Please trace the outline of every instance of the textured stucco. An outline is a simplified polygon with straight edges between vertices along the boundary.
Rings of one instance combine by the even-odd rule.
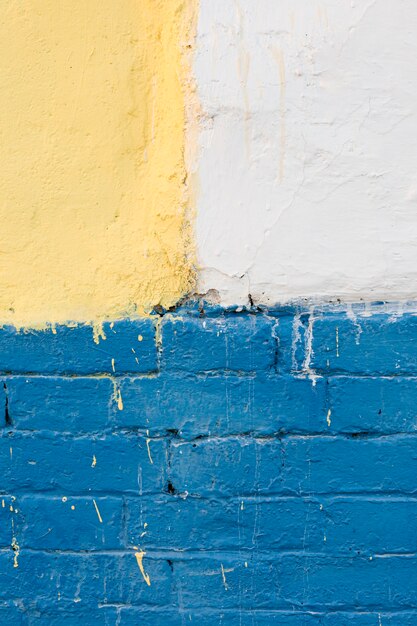
[[[200,141],[197,235],[201,270],[199,292],[217,289],[224,303],[247,303],[249,292],[255,301],[271,303],[300,298],[341,297],[347,300],[414,297],[417,292],[417,237],[416,120],[417,84],[413,71],[417,50],[417,3],[413,0],[352,1],[348,0],[234,0],[201,0],[195,69],[203,116]]]
[[[192,46],[196,1],[133,0],[113,1],[50,0],[17,2],[6,0],[1,4],[0,45],[0,71],[2,79],[2,114],[0,120],[0,221],[0,321],[29,326],[71,320],[97,320],[144,312],[155,304],[173,304],[189,288],[191,277],[190,244],[184,149],[184,133],[189,75],[187,58]]]

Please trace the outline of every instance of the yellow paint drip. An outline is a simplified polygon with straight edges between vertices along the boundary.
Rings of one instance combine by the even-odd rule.
[[[102,320],[145,314],[155,305],[171,306],[189,290],[193,283],[189,188],[187,180],[185,130],[193,100],[188,55],[193,43],[197,0],[89,0],[49,0],[22,2],[3,0],[0,27],[0,61],[2,84],[0,210],[2,226],[0,233],[0,322],[26,327],[49,327],[72,320],[94,323],[94,341],[104,339]]]
[[[136,551],[135,555],[138,565],[139,568],[144,580],[148,586],[151,586],[151,582],[149,574],[146,573],[144,569],[143,562],[143,558],[146,554],[146,552],[142,551]]]
[[[331,425],[331,409],[328,409],[327,415],[326,417],[326,421],[329,428]]]
[[[113,395],[112,397],[114,402],[116,402],[117,406],[120,411],[124,409],[123,401],[120,388],[118,383],[116,379],[112,378],[113,388]]]
[[[103,521],[97,504],[95,500],[96,499],[93,499],[93,503],[100,523],[103,523]]]

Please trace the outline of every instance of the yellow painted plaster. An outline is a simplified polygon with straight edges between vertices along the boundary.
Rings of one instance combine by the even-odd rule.
[[[190,289],[193,278],[184,145],[189,77],[188,55],[192,46],[196,0],[3,0],[0,9],[0,68],[1,86],[0,151],[0,322],[29,327],[72,320],[90,322],[145,313],[155,305],[171,306]]]

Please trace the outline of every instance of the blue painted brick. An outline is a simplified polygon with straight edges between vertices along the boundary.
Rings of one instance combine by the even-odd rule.
[[[276,333],[278,336],[278,353],[277,368],[279,372],[284,373],[290,372],[295,373],[302,370],[302,366],[305,359],[305,342],[306,322],[308,319],[308,314],[294,313],[293,315],[289,315],[279,318]]]
[[[0,380],[0,428],[4,428],[7,424],[6,423],[6,397],[7,399],[6,389],[4,385],[3,381]]]
[[[342,496],[329,499],[320,499],[323,516],[321,523],[321,531],[325,540],[323,547],[326,552],[333,553],[350,552],[370,555],[397,554],[409,554],[417,552],[416,522],[417,518],[417,500],[400,497],[392,497],[378,496],[373,498],[352,496]],[[308,535],[311,541],[311,536],[315,534],[309,521]]]
[[[95,609],[91,607],[87,608],[75,603],[63,602],[59,600],[51,607],[46,610],[37,608],[35,603],[29,602],[26,607],[20,603],[18,607],[15,607],[15,614],[14,623],[26,626],[81,626],[92,626],[96,625],[109,626],[115,626],[118,621],[118,610],[114,607],[103,606]]]
[[[261,316],[230,316],[214,318],[197,318],[184,316],[175,318],[167,316],[162,323],[162,367],[167,369],[184,370],[191,372],[210,371],[214,370],[261,371],[271,368],[274,364],[276,344],[273,335],[274,320]]]
[[[318,371],[337,371],[353,373],[366,373],[386,375],[397,375],[403,373],[417,374],[417,316],[408,314],[397,317],[393,317],[386,314],[375,314],[368,317],[360,317],[355,321],[342,315],[325,315],[321,318],[314,321],[313,331],[311,367]]]
[[[281,443],[277,440],[255,440],[251,438],[229,438],[225,439],[200,440],[193,443],[182,443],[172,442],[170,477],[174,488],[179,492],[203,496],[207,494],[238,495],[279,491],[281,482]]]
[[[379,492],[384,493],[392,492],[417,493],[417,438],[413,436],[399,435],[372,439],[358,439],[330,437],[290,437],[283,442],[282,447],[284,463],[282,474],[282,488],[286,491],[297,493]]]
[[[390,378],[353,378],[345,376],[329,378],[329,395],[328,404],[331,411],[329,432],[342,432],[353,433],[358,432],[381,433],[385,434],[417,431],[417,379],[400,377]]]
[[[276,432],[289,430],[302,432],[327,431],[325,396],[325,381],[319,380],[314,387],[308,379],[288,377],[259,375],[255,377],[244,377],[233,374],[226,374],[222,376],[179,376],[171,375],[152,378],[123,378],[120,385],[125,410],[116,413],[115,419],[118,426],[147,429],[154,434],[160,434],[169,429],[178,430],[182,438],[191,438],[203,435],[222,436],[249,432],[255,435],[270,435]]]
[[[7,523],[10,529],[12,518],[14,531],[19,543],[22,548],[49,550],[90,550],[119,549],[123,547],[122,534],[122,518],[123,502],[121,498],[101,497],[90,498],[74,497],[55,497],[32,494],[16,498],[13,503],[13,513],[7,506],[4,510],[5,514],[0,513],[0,517],[8,517]]]
[[[339,626],[414,626],[417,622],[417,611],[408,611],[390,612],[375,609],[361,613],[342,613],[338,612],[335,614],[330,613],[322,616],[322,622],[323,626],[335,626],[335,622]]]
[[[299,555],[290,554],[272,555],[263,559],[254,555],[212,554],[188,560],[174,560],[174,579],[186,607],[197,608],[204,597],[203,606],[230,609],[240,607],[246,610],[264,609],[301,610],[373,610],[380,607],[390,610],[414,607],[417,601],[417,564],[415,556],[390,556],[386,558],[354,557],[331,557],[313,554]]]
[[[123,321],[103,325],[106,340],[100,339],[98,346],[93,340],[92,327],[79,325],[71,327],[57,326],[55,331],[32,331],[20,332],[12,327],[0,327],[0,371],[9,373],[72,374],[113,373],[112,358],[116,374],[154,371],[157,367],[157,360],[154,325],[150,319],[144,319],[133,322]],[[137,340],[140,334],[142,341]]]
[[[164,498],[143,499],[127,499],[127,533],[129,544],[136,545],[143,534],[143,540],[148,547],[183,551],[190,550],[230,550],[239,548],[258,549],[262,551],[315,549],[322,543],[326,519],[318,501],[303,501],[302,499],[284,498],[278,500],[244,499],[223,500],[168,496]]]
[[[77,434],[98,431],[102,431],[110,426],[112,414],[115,410],[114,391],[114,384],[108,377],[96,378],[88,377],[76,378],[48,377],[40,376],[30,377],[18,376],[5,379],[7,387],[9,416],[15,429],[34,430],[48,430],[58,432],[67,432]]]
[[[164,441],[149,441],[149,448],[144,438],[135,436],[111,435],[100,437],[73,439],[55,435],[36,435],[29,434],[0,438],[0,468],[2,472],[3,488],[12,493],[31,491],[54,491],[63,497],[71,494],[123,492],[146,493],[160,491],[165,483],[166,453]],[[153,462],[150,462],[149,451]]]
[[[412,499],[379,497],[375,498],[342,497],[336,498],[280,498],[276,499],[250,498],[227,500],[172,497],[145,499],[129,499],[127,503],[127,536],[130,545],[138,544],[142,535],[147,546],[154,548],[178,550],[208,550],[255,549],[266,553],[278,550],[307,550],[335,554],[413,553],[417,551],[416,523],[417,515],[417,501]]]
[[[139,569],[134,551],[115,553],[87,553],[45,552],[26,550],[22,548],[19,555],[17,568],[13,566],[13,553],[0,552],[0,568],[7,583],[0,586],[0,600],[23,600],[28,603],[36,602],[41,609],[57,605],[59,592],[59,602],[64,605],[77,603],[80,608],[89,607],[97,609],[100,604],[149,604],[162,605],[171,602],[171,584],[172,572],[165,558],[159,558],[146,554],[143,560],[143,567],[150,578],[151,586],[147,585]]]
[[[12,517],[14,525],[14,518],[16,517],[15,510],[15,497],[8,494],[0,494],[0,548],[4,548],[6,547],[10,548],[14,530],[12,523]]]
[[[162,344],[158,370],[154,326],[151,320],[105,325],[106,340],[95,345],[90,328],[57,329],[57,333],[18,334],[6,328],[0,332],[0,367],[6,387],[0,395],[0,477],[0,623],[47,624],[168,624],[316,626],[416,626],[416,538],[417,500],[416,373],[417,319],[410,315],[395,318],[379,313],[355,319],[333,309],[314,312],[312,351],[308,353],[308,311],[278,310],[269,314],[227,314],[213,309],[206,318],[184,309],[181,320],[167,314],[161,320]],[[149,588],[136,562],[134,545],[145,550],[144,566],[152,581]],[[124,409],[120,412],[113,400],[113,374],[123,397]],[[19,543],[18,568],[13,567],[12,537]],[[314,370],[321,376],[312,384]]]
[[[318,626],[322,624],[323,615],[314,615],[303,613],[256,611],[223,610],[203,609],[196,611],[185,608],[178,612],[146,611],[135,608],[121,610],[121,626],[137,626],[139,622],[141,626],[154,626],[162,623],[166,626],[182,626],[186,624],[204,624],[204,626]],[[377,623],[358,621],[359,626],[377,626]]]
[[[143,626],[154,626],[162,623],[166,626],[182,626],[186,623],[197,624],[204,624],[204,626],[353,626],[414,626],[417,622],[417,612],[410,611],[395,614],[375,611],[362,613],[333,612],[329,614],[314,612],[315,613],[276,611],[251,611],[229,610],[208,611],[199,610],[198,612],[186,609],[175,612],[142,610],[137,608],[122,608],[120,626],[135,626],[139,623]]]

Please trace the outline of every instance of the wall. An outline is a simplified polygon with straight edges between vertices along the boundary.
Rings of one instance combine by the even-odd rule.
[[[70,321],[94,321],[141,313],[157,305],[171,306],[190,288],[192,258],[184,154],[185,100],[189,92],[186,47],[193,42],[194,1],[124,0],[122,8],[112,1],[44,0],[40,2],[3,2],[0,32],[0,68],[3,86],[3,114],[0,121],[2,175],[0,181],[1,256],[0,271],[0,322],[28,326]]]
[[[225,0],[3,1],[0,46],[2,85],[0,219],[0,623],[31,625],[184,626],[191,623],[207,626],[413,626],[417,623],[416,432],[417,353],[414,137],[416,88],[413,73],[417,10],[412,0],[348,1]]]
[[[411,71],[416,53],[417,6],[413,0],[354,1],[342,0],[281,1],[269,0],[201,0],[195,66],[199,96],[204,114],[200,139],[197,233],[200,267],[200,293],[216,288],[224,304],[248,303],[248,293],[257,302],[273,304],[299,298],[316,300],[341,297],[347,301],[416,298],[417,227],[416,223],[415,126],[417,87]]]
[[[413,626],[417,620],[416,513],[416,462],[417,317],[407,314],[394,318],[376,306],[369,317],[360,310],[349,316],[341,309],[318,310],[312,315],[304,310],[274,309],[264,313],[230,313],[194,306],[155,319],[104,326],[108,338],[97,351],[85,327],[57,329],[57,335],[34,332],[29,337],[6,330],[0,331],[0,364],[4,383],[0,468],[3,484],[0,511],[0,566],[3,576],[0,588],[0,616],[19,624],[168,624],[316,626]],[[116,376],[111,365],[115,354],[121,357]],[[139,362],[130,357],[133,345]]]

